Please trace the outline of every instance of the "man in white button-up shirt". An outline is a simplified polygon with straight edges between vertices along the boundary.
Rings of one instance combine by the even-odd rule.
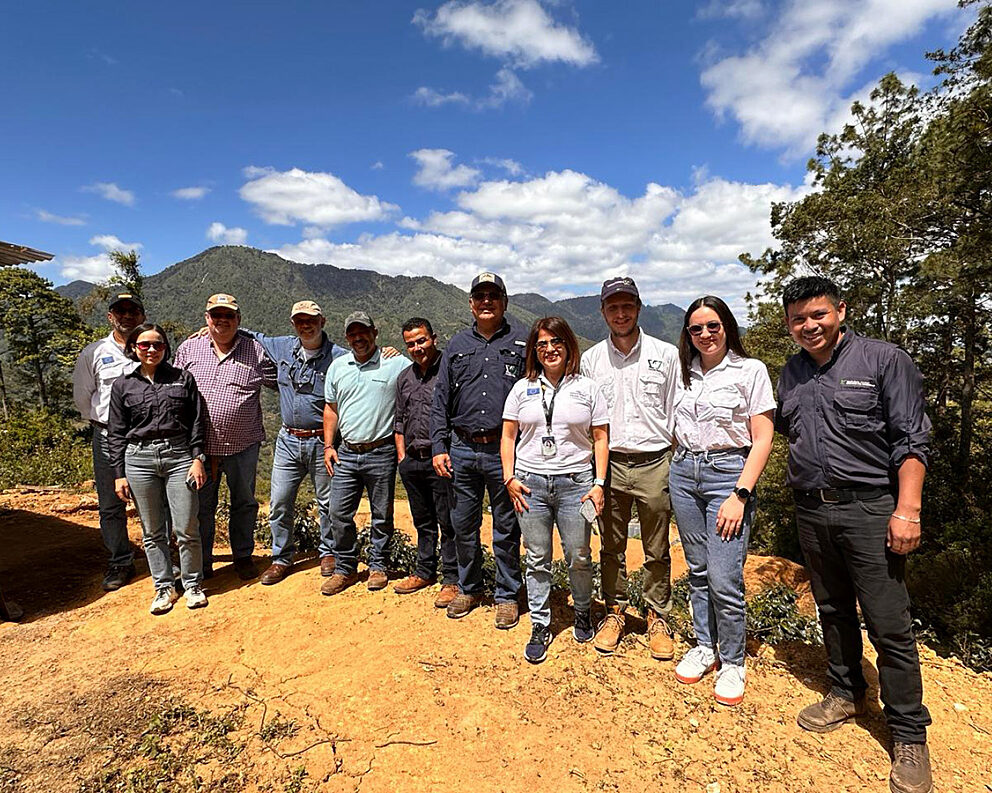
[[[111,334],[86,346],[78,357],[73,374],[73,395],[76,406],[83,418],[90,421],[93,431],[92,444],[94,475],[98,497],[101,535],[110,555],[108,569],[103,581],[104,591],[116,590],[131,580],[135,574],[133,562],[133,549],[128,539],[125,504],[116,494],[114,486],[115,474],[107,453],[107,428],[111,387],[116,378],[138,365],[124,355],[124,345],[130,332],[145,321],[145,312],[140,297],[122,292],[113,296],[109,304],[107,318],[112,330]]]
[[[611,335],[587,351],[582,357],[581,373],[597,381],[609,406],[610,438],[610,465],[602,523],[601,567],[603,595],[608,614],[599,627],[593,645],[602,653],[614,652],[624,633],[624,614],[628,602],[625,557],[628,524],[636,504],[644,553],[643,595],[648,607],[648,634],[652,657],[669,661],[674,653],[672,634],[665,618],[671,610],[669,527],[671,510],[668,480],[672,451],[674,411],[679,383],[679,359],[676,347],[644,333],[637,325],[641,303],[634,280],[624,277],[606,280],[601,291],[601,310]]]

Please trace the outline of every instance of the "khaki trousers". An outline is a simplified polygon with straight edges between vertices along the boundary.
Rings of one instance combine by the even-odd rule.
[[[627,529],[635,503],[640,522],[644,559],[643,596],[645,601],[656,614],[667,615],[671,610],[671,563],[669,537],[671,506],[669,490],[669,471],[672,453],[670,449],[657,459],[643,463],[619,462],[611,457],[605,495],[606,503],[601,519],[602,528],[601,569],[603,597],[607,607],[619,606],[625,609],[628,603],[626,565]]]

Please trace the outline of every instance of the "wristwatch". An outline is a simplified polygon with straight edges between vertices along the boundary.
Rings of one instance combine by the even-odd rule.
[[[207,456],[203,453],[198,454],[200,455],[196,455],[194,459],[200,461],[200,462],[205,464],[207,460]]]
[[[594,486],[597,485],[601,487],[605,487],[606,481],[605,479],[601,478],[594,478]]]
[[[744,487],[734,488],[734,494],[743,501],[746,502],[750,500],[752,496],[752,491]]]

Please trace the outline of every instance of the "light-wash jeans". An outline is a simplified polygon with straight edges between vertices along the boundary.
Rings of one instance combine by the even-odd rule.
[[[109,562],[110,566],[127,566],[132,564],[134,551],[128,537],[126,511],[125,503],[115,494],[115,473],[109,459],[107,444],[107,429],[97,424],[93,424],[92,453],[93,457],[94,477],[98,498],[100,529],[103,541],[110,555]]]
[[[283,427],[277,435],[275,442],[270,494],[270,526],[272,538],[272,561],[288,565],[292,563],[296,547],[294,532],[294,508],[299,488],[304,479],[309,475],[316,494],[320,523],[320,557],[333,555],[333,536],[330,517],[331,485],[332,479],[327,473],[323,458],[324,444],[322,437],[300,438],[290,435]]]
[[[745,606],[743,568],[757,500],[753,497],[745,507],[741,531],[727,542],[717,533],[716,523],[720,506],[732,493],[745,463],[745,454],[739,450],[692,453],[681,447],[673,456],[670,477],[671,498],[689,572],[690,601],[693,613],[693,626],[699,643],[718,650],[723,664],[743,666],[745,655]]]
[[[202,582],[202,554],[197,515],[198,505],[197,492],[186,487],[186,479],[193,459],[187,438],[128,443],[125,453],[125,474],[142,524],[143,544],[156,591],[173,586],[174,576],[168,541],[167,516],[171,511],[172,529],[178,542],[183,586],[187,588]]]
[[[359,506],[363,490],[368,492],[371,515],[371,545],[368,566],[371,571],[387,572],[387,547],[394,531],[393,510],[397,464],[396,446],[390,443],[363,453],[352,452],[342,443],[338,450],[338,462],[334,467],[331,497],[331,518],[334,540],[335,572],[347,575],[356,573],[358,561],[357,530],[354,518]]]
[[[212,458],[207,462],[207,480],[199,492],[199,523],[203,549],[203,565],[206,570],[213,570],[213,548],[215,536],[215,514],[218,503],[220,479],[222,473],[226,476],[230,497],[229,523],[228,528],[233,560],[250,558],[254,549],[254,531],[258,510],[258,503],[254,495],[260,443],[256,443],[236,454],[217,457],[217,479],[211,476]]]
[[[549,626],[551,621],[550,598],[552,583],[553,531],[557,524],[569,573],[569,579],[575,610],[588,612],[590,608],[592,584],[590,539],[591,526],[580,513],[581,499],[594,484],[591,469],[580,473],[548,475],[516,470],[514,476],[532,492],[525,496],[530,509],[516,515],[526,550],[524,576],[532,625]]]

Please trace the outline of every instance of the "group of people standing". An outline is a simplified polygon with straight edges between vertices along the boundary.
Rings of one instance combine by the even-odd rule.
[[[159,326],[148,324],[137,297],[118,294],[108,308],[112,334],[82,351],[74,379],[77,406],[94,425],[94,463],[104,539],[112,558],[103,587],[115,590],[135,575],[121,499],[135,499],[156,592],[151,611],[164,614],[178,598],[166,530],[167,513],[180,548],[181,583],[190,609],[207,604],[201,581],[213,574],[214,515],[221,472],[231,489],[230,530],[234,567],[243,580],[253,578],[254,484],[261,430],[260,387],[278,388],[282,426],[276,439],[270,505],[272,560],[260,583],[274,585],[291,573],[294,553],[293,506],[302,479],[311,477],[320,509],[322,594],[335,595],[359,581],[355,514],[364,491],[371,507],[368,589],[388,586],[387,554],[397,469],[407,491],[418,538],[418,565],[394,590],[407,595],[442,581],[435,605],[457,620],[473,612],[484,596],[480,531],[485,495],[492,511],[496,628],[511,629],[519,622],[519,595],[525,580],[532,633],[523,653],[532,664],[545,660],[552,639],[550,603],[553,530],[558,526],[574,604],[573,638],[609,655],[619,647],[627,626],[626,552],[629,522],[636,507],[644,553],[643,589],[651,657],[672,660],[670,522],[673,510],[687,563],[696,644],[675,665],[676,680],[691,685],[713,672],[715,701],[731,707],[742,701],[746,685],[744,566],[759,480],[768,459],[775,428],[789,438],[788,485],[794,489],[800,538],[824,630],[831,691],[798,715],[803,729],[827,732],[865,712],[859,605],[878,656],[881,695],[895,745],[890,786],[896,793],[931,790],[920,670],[904,578],[905,555],[919,544],[921,503],[929,434],[919,373],[908,356],[893,345],[860,337],[844,324],[846,307],[834,284],[820,277],[799,278],[787,286],[783,299],[786,326],[802,350],[789,360],[774,391],[764,363],[748,356],[731,309],[718,297],[699,297],[686,311],[678,348],[646,334],[639,326],[640,295],[632,278],[609,278],[601,289],[601,311],[610,336],[583,353],[565,319],[543,317],[527,332],[506,321],[507,293],[501,276],[486,271],[472,281],[469,302],[474,321],[440,350],[429,319],[413,317],[401,329],[409,359],[377,344],[378,329],[366,311],[353,311],[343,328],[350,352],[329,341],[322,309],[310,300],[291,307],[294,336],[273,337],[240,328],[241,312],[233,295],[213,294],[206,305],[206,333],[184,341],[170,365],[168,338]],[[592,526],[600,528],[603,620],[592,623]]]

